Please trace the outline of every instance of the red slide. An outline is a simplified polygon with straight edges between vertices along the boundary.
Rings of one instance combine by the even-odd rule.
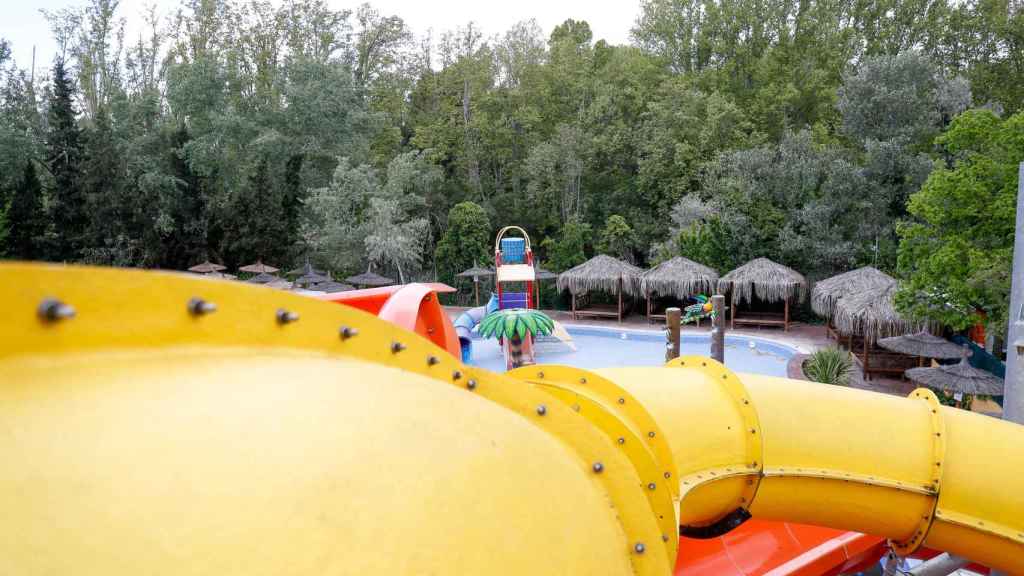
[[[461,358],[461,350],[455,330],[436,294],[454,292],[454,288],[442,283],[410,284],[326,294],[318,298],[360,309],[421,335],[447,351],[457,358]]]

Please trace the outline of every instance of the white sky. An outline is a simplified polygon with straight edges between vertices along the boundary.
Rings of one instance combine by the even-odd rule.
[[[486,36],[503,32],[519,21],[534,18],[547,33],[568,18],[588,21],[594,33],[594,40],[604,39],[613,44],[623,44],[629,41],[629,32],[639,13],[639,0],[377,0],[369,2],[384,14],[395,14],[403,18],[418,36],[433,28],[436,39],[442,32],[473,21],[480,25]],[[0,37],[11,41],[15,59],[20,67],[27,68],[31,65],[32,45],[37,49],[37,68],[49,68],[56,48],[49,28],[39,9],[53,10],[82,4],[81,0],[0,0]],[[127,19],[128,41],[137,36],[141,25],[141,14],[144,6],[155,3],[162,14],[168,14],[178,6],[178,0],[122,0],[119,13]],[[326,0],[335,9],[354,8],[363,2],[359,0]]]

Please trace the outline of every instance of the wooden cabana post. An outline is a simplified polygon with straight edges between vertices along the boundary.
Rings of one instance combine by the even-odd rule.
[[[619,277],[618,282],[617,294],[618,298],[617,308],[618,320],[621,325],[622,319],[623,304],[622,299],[622,279],[623,278]]]

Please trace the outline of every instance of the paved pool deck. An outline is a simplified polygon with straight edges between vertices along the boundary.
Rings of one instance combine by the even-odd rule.
[[[823,324],[809,324],[801,322],[792,322],[787,333],[780,328],[746,328],[727,331],[727,334],[754,336],[784,344],[796,349],[799,353],[790,364],[790,378],[804,378],[799,368],[805,357],[815,351],[836,344],[828,338]],[[572,320],[570,312],[558,310],[542,310],[551,317],[567,326],[580,326],[645,330],[659,330],[663,328],[663,323],[651,323],[643,316],[634,314],[624,318],[622,323],[612,320],[589,319],[581,321]],[[875,377],[870,380],[864,380],[860,371],[855,368],[851,375],[849,387],[906,397],[918,386],[908,380],[882,377]],[[976,400],[972,407],[973,411],[996,417],[1001,417],[1001,409],[995,402]],[[681,332],[691,334],[711,332],[710,321],[704,321],[699,327],[691,324],[683,325]],[[452,321],[469,308],[448,306],[446,309]]]

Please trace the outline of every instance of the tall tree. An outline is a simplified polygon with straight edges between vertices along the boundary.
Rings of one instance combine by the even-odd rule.
[[[958,329],[965,328],[980,320],[977,310],[985,312],[990,329],[1000,334],[1005,332],[1008,316],[1019,165],[1024,159],[1024,114],[1020,113],[1002,121],[990,111],[980,110],[962,114],[937,141],[956,160],[951,168],[940,168],[933,172],[921,190],[910,197],[909,211],[913,219],[900,227],[899,270],[905,280],[897,297],[899,307],[913,316],[927,318]]]
[[[456,274],[474,265],[482,266],[491,260],[492,229],[486,211],[480,206],[471,202],[463,202],[454,206],[448,213],[446,228],[437,245],[435,252],[435,259],[439,280],[451,283],[457,280]]]
[[[130,220],[132,216],[132,200],[127,190],[126,171],[122,149],[116,138],[109,114],[102,106],[95,114],[93,125],[83,132],[83,158],[81,170],[81,188],[86,200],[86,205],[89,222],[83,249],[83,258],[91,263],[121,265],[136,264],[141,255],[136,248],[136,228]]]
[[[60,261],[75,261],[80,257],[89,220],[86,205],[86,199],[81,187],[81,171],[82,151],[81,132],[77,122],[77,110],[75,104],[75,87],[63,60],[58,58],[53,69],[52,91],[48,108],[47,163],[52,180],[48,206],[54,237],[54,247],[47,257]]]
[[[15,186],[5,216],[7,225],[4,255],[11,258],[26,260],[37,260],[44,257],[43,242],[46,229],[46,215],[43,209],[42,189],[33,162],[27,162],[22,172],[22,176]]]

